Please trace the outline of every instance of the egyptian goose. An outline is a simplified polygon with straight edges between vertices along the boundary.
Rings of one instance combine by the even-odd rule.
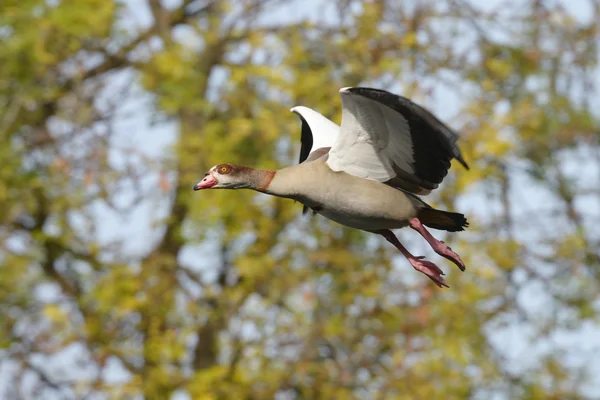
[[[425,274],[440,287],[447,286],[441,269],[421,256],[414,256],[400,243],[392,230],[409,226],[423,236],[435,252],[451,261],[464,271],[465,266],[460,257],[441,241],[434,238],[425,227],[453,232],[462,230],[469,225],[464,215],[435,209],[423,202],[417,195],[424,195],[437,188],[447,174],[453,158],[469,169],[457,145],[458,135],[424,108],[405,98],[379,89],[356,87],[340,89],[343,109],[341,127],[315,111],[303,106],[294,107],[290,110],[300,116],[302,123],[300,163],[280,170],[259,170],[239,165],[221,164],[212,167],[193,189],[250,189],[276,196],[297,200],[303,204],[305,213],[308,209],[343,225],[382,235],[404,255],[415,269]]]

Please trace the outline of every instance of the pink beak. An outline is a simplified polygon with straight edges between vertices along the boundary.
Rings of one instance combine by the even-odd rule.
[[[210,188],[216,185],[219,182],[209,173],[207,173],[203,179],[192,188],[196,191],[198,190]]]

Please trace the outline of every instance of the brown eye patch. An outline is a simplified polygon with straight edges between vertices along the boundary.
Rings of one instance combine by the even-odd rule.
[[[229,174],[232,170],[232,166],[227,164],[221,164],[216,167],[216,171],[221,174]]]
[[[216,172],[222,175],[228,174],[234,176],[236,176],[240,174],[240,173],[244,173],[251,170],[252,169],[244,166],[229,164],[220,164],[215,167],[215,172]]]

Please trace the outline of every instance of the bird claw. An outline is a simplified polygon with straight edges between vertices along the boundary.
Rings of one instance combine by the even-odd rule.
[[[414,218],[409,222],[411,227],[422,235],[427,241],[435,252],[439,255],[447,259],[457,265],[462,272],[466,269],[464,262],[461,259],[459,255],[454,252],[445,242],[437,239],[431,235],[423,225],[418,218]]]
[[[444,273],[438,266],[433,263],[429,261],[424,260],[425,256],[414,256],[408,259],[414,269],[424,274],[432,280],[439,288],[444,287],[449,288],[449,286],[446,282],[442,276]]]
[[[451,248],[442,241],[439,241],[439,246],[432,246],[435,252],[441,256],[449,260],[458,266],[461,271],[465,271],[466,268],[464,263],[458,254],[454,252]]]
[[[415,270],[421,272],[431,279],[439,287],[445,287],[450,288],[442,276],[444,273],[439,267],[430,261],[426,261],[424,256],[414,256],[402,245],[392,231],[388,230],[383,230],[378,232],[377,232],[386,238],[386,240],[394,245],[409,261]]]

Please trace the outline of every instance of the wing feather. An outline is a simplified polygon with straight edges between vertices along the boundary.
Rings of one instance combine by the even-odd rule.
[[[414,193],[423,194],[435,189],[448,173],[451,159],[456,158],[464,167],[468,168],[457,145],[458,135],[427,110],[406,98],[382,90],[366,88],[345,88],[340,90],[343,107],[341,133],[329,152],[328,164],[334,171],[341,171],[364,178],[384,182]]]
[[[301,163],[308,159],[310,154],[316,150],[322,148],[330,148],[337,138],[340,130],[339,126],[316,111],[304,106],[296,106],[290,110],[299,116],[302,122],[301,137],[301,147],[299,163]]]

